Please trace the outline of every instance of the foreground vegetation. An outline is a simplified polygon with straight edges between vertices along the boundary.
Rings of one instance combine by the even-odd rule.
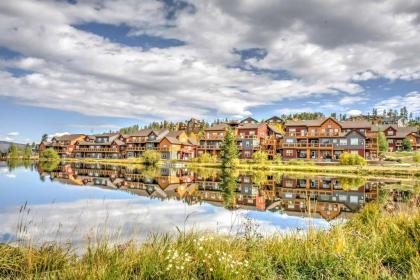
[[[306,234],[295,233],[284,236],[261,237],[250,227],[246,227],[245,234],[231,237],[208,233],[180,233],[176,236],[160,235],[152,235],[145,243],[139,244],[132,242],[114,247],[105,242],[98,245],[90,245],[82,255],[77,256],[70,246],[64,248],[53,244],[48,244],[37,248],[28,246],[16,247],[0,244],[0,278],[5,279],[232,279],[420,279],[420,214],[417,208],[391,213],[374,204],[368,206],[350,222],[333,226],[330,230],[324,231],[311,230]]]

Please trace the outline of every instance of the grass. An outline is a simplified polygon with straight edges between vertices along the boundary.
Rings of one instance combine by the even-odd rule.
[[[327,231],[310,230],[307,234],[292,234],[280,236],[262,237],[250,230],[242,236],[227,236],[208,233],[189,232],[176,235],[151,235],[147,242],[140,244],[132,242],[117,246],[111,246],[106,242],[88,247],[82,255],[77,255],[72,247],[60,247],[54,244],[47,244],[41,247],[0,245],[0,279],[7,279],[420,279],[420,214],[418,208],[413,207],[407,211],[388,212],[376,204],[370,204],[349,223],[336,225]]]

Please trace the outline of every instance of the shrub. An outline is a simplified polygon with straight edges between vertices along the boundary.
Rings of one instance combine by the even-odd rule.
[[[410,140],[411,139],[405,138],[404,137],[402,144],[403,150],[406,151],[411,151],[412,149],[412,144]]]
[[[265,164],[267,162],[268,158],[268,156],[266,152],[260,151],[256,151],[258,152],[253,153],[252,157],[255,163],[261,164]]]
[[[59,159],[59,155],[58,154],[55,150],[51,148],[46,148],[48,149],[43,150],[40,155],[40,159],[43,160],[57,160]]]
[[[274,156],[273,161],[274,163],[281,164],[282,162],[282,155],[280,154],[278,154]]]
[[[358,165],[362,166],[367,164],[366,160],[364,158],[357,154],[350,153],[344,152],[346,153],[341,154],[339,160],[340,164],[343,165]]]
[[[417,163],[420,163],[420,151],[419,153],[418,151],[414,153],[413,157],[413,161]]]
[[[215,163],[219,160],[218,159],[217,155],[211,155],[208,153],[203,153],[203,154],[193,159],[193,162],[204,163]]]
[[[158,163],[161,157],[161,154],[158,152],[154,150],[146,150],[143,154],[142,156],[145,164],[154,165]]]

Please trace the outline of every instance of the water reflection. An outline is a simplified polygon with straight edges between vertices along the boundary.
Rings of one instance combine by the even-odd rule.
[[[46,171],[43,166],[39,166],[39,173],[43,176],[49,176],[51,180],[67,184],[83,186],[94,186],[109,189],[120,189],[140,196],[165,200],[179,200],[189,204],[202,203],[204,202],[229,209],[243,209],[261,211],[277,211],[291,215],[303,215],[321,217],[329,221],[342,215],[347,216],[358,211],[365,203],[378,199],[379,185],[385,184],[381,181],[368,181],[362,178],[311,176],[280,174],[271,174],[260,172],[249,174],[232,171],[224,171],[212,170],[210,174],[204,170],[193,171],[188,169],[154,168],[141,169],[124,166],[76,163],[68,164],[62,163],[50,172]]]
[[[64,241],[71,240],[74,244],[86,242],[86,236],[101,234],[114,235],[115,240],[123,242],[130,239],[143,239],[149,232],[170,232],[177,228],[192,229],[207,229],[230,234],[243,234],[244,225],[250,218],[264,234],[301,229],[306,230],[310,225],[319,228],[328,228],[331,222],[349,218],[367,203],[378,200],[385,185],[389,183],[401,183],[397,180],[370,180],[359,178],[317,176],[300,174],[259,172],[249,173],[220,171],[216,169],[156,168],[138,168],[126,166],[74,163],[50,163],[37,165],[31,162],[11,162],[7,164],[0,163],[0,242],[18,239],[30,239],[40,242],[53,240]],[[410,191],[397,190],[391,187],[387,192],[392,193],[395,202],[402,203],[410,199]],[[28,203],[27,211],[19,211],[24,203]],[[18,231],[19,224],[27,225],[23,232]]]

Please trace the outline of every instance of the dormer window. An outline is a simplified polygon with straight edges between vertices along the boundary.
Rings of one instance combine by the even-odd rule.
[[[394,134],[393,130],[388,130],[387,133],[387,135],[392,136]]]

